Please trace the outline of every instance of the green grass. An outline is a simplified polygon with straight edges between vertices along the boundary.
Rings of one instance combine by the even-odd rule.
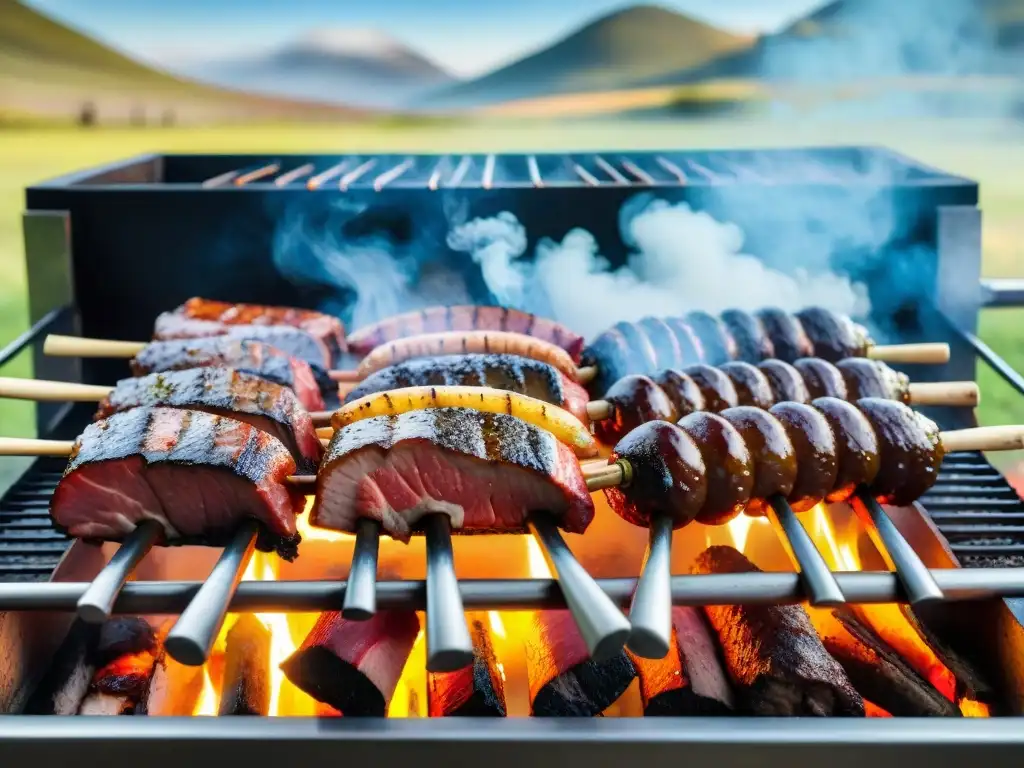
[[[948,171],[964,174],[981,181],[984,222],[984,273],[989,276],[1024,275],[1024,128],[1010,123],[957,121],[862,123],[851,122],[820,124],[799,119],[785,124],[741,120],[688,122],[664,120],[637,121],[475,122],[402,120],[348,125],[278,126],[269,125],[215,128],[77,130],[62,128],[0,131],[0,346],[26,327],[25,288],[20,222],[24,187],[53,176],[146,151],[272,152],[411,151],[459,151],[572,149],[580,151],[614,148],[723,147],[840,144],[883,144]],[[1005,310],[983,313],[981,336],[1019,370],[1024,370],[1024,312]],[[984,395],[980,416],[983,423],[1024,422],[1024,402],[982,365],[978,372]],[[0,402],[0,434],[32,434],[32,412],[22,404]],[[30,375],[26,360],[0,371],[1,375]]]

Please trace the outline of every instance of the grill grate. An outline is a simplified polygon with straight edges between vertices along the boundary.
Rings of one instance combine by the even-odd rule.
[[[1004,567],[1024,567],[1024,503],[1002,475],[979,453],[957,453],[946,458],[935,486],[921,500],[929,516],[950,544],[951,549],[965,568]],[[47,580],[69,545],[69,538],[52,528],[47,507],[64,466],[58,461],[43,459],[37,462],[0,500],[0,582],[42,582]]]

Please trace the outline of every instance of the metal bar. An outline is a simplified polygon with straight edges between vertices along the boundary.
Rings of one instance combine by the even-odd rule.
[[[279,187],[283,187],[312,173],[315,169],[314,163],[307,163],[283,174],[274,180],[274,184]]]
[[[374,191],[380,191],[389,183],[397,179],[407,171],[414,165],[414,159],[410,157],[398,165],[375,178],[373,182]]]
[[[994,524],[1003,523],[1012,524],[1019,523],[1024,524],[1024,512],[1011,513],[989,512],[950,512],[948,513],[933,513],[928,516],[942,529],[946,528],[945,523],[952,522],[969,522],[974,521]]]
[[[452,174],[445,186],[452,187],[457,187],[461,184],[468,172],[472,164],[472,157],[466,154],[462,159]]]
[[[986,363],[1012,387],[1020,394],[1024,394],[1024,377],[1011,366],[1000,356],[986,344],[973,334],[955,327],[955,329],[962,337]]]
[[[592,658],[598,662],[610,659],[621,651],[630,635],[631,627],[629,622],[612,600],[607,597],[586,570],[582,567],[566,544],[550,516],[545,514],[531,514],[528,520],[529,529],[541,547],[551,567],[555,572],[566,602]]]
[[[600,182],[597,178],[578,163],[573,163],[572,166],[573,171],[586,183],[591,186],[599,186]]]
[[[661,156],[657,156],[655,160],[659,165],[675,177],[682,184],[688,184],[688,179],[687,174],[677,165],[669,160]]]
[[[83,621],[100,624],[109,618],[118,594],[133,571],[162,535],[162,527],[154,521],[146,521],[137,526],[121,545],[107,564],[96,577],[77,604],[77,614]]]
[[[486,156],[482,179],[482,185],[484,189],[490,189],[492,188],[496,162],[496,157],[493,153]]]
[[[372,617],[376,611],[376,580],[381,524],[375,520],[364,518],[358,521],[352,560],[341,614],[347,619],[366,620]]]
[[[212,572],[196,593],[171,629],[165,641],[165,647],[168,654],[182,664],[197,666],[205,662],[221,628],[235,592],[254,550],[258,532],[258,523],[248,520],[242,523],[232,539],[224,549]]]
[[[239,174],[239,170],[232,170],[204,180],[201,184],[201,187],[206,188],[213,188],[223,186],[234,180]]]
[[[620,164],[640,181],[645,184],[650,185],[655,184],[655,180],[652,176],[628,159],[622,158],[620,160]]]
[[[858,502],[853,504],[854,509],[865,524],[869,535],[879,552],[899,577],[911,604],[942,599],[944,595],[932,575],[911,546],[875,499],[866,490],[861,490],[855,495]]]
[[[629,179],[625,176],[617,169],[600,155],[594,155],[594,162],[616,183],[622,185],[629,185]]]
[[[687,159],[686,162],[689,167],[699,175],[703,177],[711,183],[716,183],[720,178],[720,176],[710,169],[699,163],[691,159]]]
[[[306,185],[309,190],[314,190],[320,187],[325,183],[340,175],[352,162],[352,158],[347,158],[339,163],[312,177],[308,180]]]
[[[430,176],[427,182],[427,187],[432,190],[436,191],[439,186],[443,171],[447,164],[449,157],[444,155],[438,162]]]
[[[526,160],[528,170],[531,181],[534,187],[540,188],[544,186],[540,173],[536,157],[532,155],[529,155]]]
[[[451,520],[446,514],[435,513],[426,515],[423,519],[426,537],[426,668],[432,672],[447,672],[462,669],[473,662],[473,644],[469,633],[458,582],[455,573],[451,537]]]
[[[69,309],[66,305],[54,309],[45,314],[42,318],[0,350],[0,369],[8,363],[34,340],[62,317],[63,313]]]
[[[1024,525],[945,525],[940,528],[945,536],[955,535],[985,537],[999,537],[1020,536],[1024,535]]]
[[[954,542],[950,542],[950,548],[955,554],[972,555],[979,556],[983,555],[994,556],[1011,556],[1024,555],[1024,544],[959,544]]]
[[[846,601],[834,575],[793,510],[783,497],[775,496],[769,500],[768,514],[790,559],[797,567],[804,583],[811,605],[823,607],[841,605]]]
[[[652,519],[649,534],[649,544],[629,613],[631,628],[628,644],[631,651],[644,658],[663,659],[670,650],[672,627],[671,577],[671,550],[673,529],[671,518],[663,515]]]
[[[275,174],[280,170],[280,163],[272,163],[241,174],[233,180],[234,185],[239,187]]]
[[[682,575],[672,576],[672,605],[791,604],[803,602],[807,597],[799,574],[791,572],[764,572],[739,574]],[[311,581],[242,581],[229,599],[229,612],[305,612],[335,610],[343,601],[346,584],[335,580]],[[567,608],[568,602],[557,579],[465,580],[458,582],[466,610],[534,610]],[[1024,596],[1024,568],[1003,567],[970,569],[954,568],[929,570],[947,602]],[[114,614],[174,614],[184,611],[206,582],[129,582],[124,586],[114,606]],[[90,582],[43,582],[39,583],[0,583],[0,611],[36,610],[73,611]],[[908,601],[897,574],[889,571],[838,572],[834,574],[848,604],[900,603]],[[377,584],[378,610],[424,610],[426,606],[426,586],[423,580],[383,581]],[[635,592],[636,579],[594,579],[595,585],[616,605],[627,608]],[[0,563],[1,573],[9,565]],[[41,573],[50,574],[52,565]]]
[[[339,189],[342,191],[347,191],[348,187],[366,173],[374,168],[377,163],[377,159],[370,159],[343,175],[339,181]]]
[[[1024,306],[1024,278],[989,278],[981,280],[983,306],[990,307],[1017,307]]]
[[[1018,509],[1022,503],[1020,499],[1002,499],[994,498],[983,500],[973,500],[967,501],[963,499],[947,498],[939,498],[927,498],[923,500],[925,508],[929,510],[961,510],[966,506],[978,507],[984,505],[985,508],[993,510],[1006,509]]]

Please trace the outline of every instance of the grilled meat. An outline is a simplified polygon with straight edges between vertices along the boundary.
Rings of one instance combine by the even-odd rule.
[[[544,510],[554,514],[563,528],[574,533],[585,531],[595,511],[579,465],[571,449],[546,432],[508,414],[485,413],[466,408],[436,408],[361,420],[335,432],[318,475],[316,500],[311,513],[311,522],[319,527],[352,532],[359,517],[379,520],[390,535],[405,541],[422,515],[435,512],[450,515],[453,528],[468,531],[523,531],[527,512]]]
[[[733,714],[735,709],[734,696],[726,673],[720,660],[717,643],[701,609],[685,606],[675,606],[672,610],[673,629],[669,652],[664,659],[652,660],[631,656],[639,677],[645,716],[724,716]]]
[[[712,413],[702,412],[688,415],[679,421],[679,426],[691,437],[701,453],[707,472],[707,494],[704,505],[697,514],[696,520],[704,524],[717,525],[727,522],[739,514],[750,500],[754,485],[754,467],[753,460],[739,431],[723,418]]]
[[[811,307],[797,312],[796,317],[812,343],[815,356],[822,358],[834,363],[849,357],[864,357],[871,344],[866,329],[855,323],[848,317],[820,307]]]
[[[884,363],[866,358],[848,358],[835,364],[845,383],[849,399],[853,401],[868,397],[894,400],[904,403],[910,403],[910,388],[908,376],[895,370]]]
[[[342,353],[347,350],[344,327],[338,318],[316,311],[286,307],[249,304],[236,304],[193,297],[172,312],[184,318],[217,323],[229,326],[290,326],[301,329],[313,337],[319,339],[327,349],[332,361],[337,361]]]
[[[365,355],[377,347],[400,338],[447,331],[506,331],[534,337],[563,348],[577,363],[583,346],[583,339],[569,329],[548,319],[515,310],[492,306],[453,306],[449,307],[434,307],[402,314],[353,331],[347,339],[349,348],[355,353]]]
[[[793,362],[801,358],[811,357],[814,353],[813,345],[796,317],[779,309],[767,308],[756,312],[755,316],[759,319],[772,343],[776,357],[787,362]]]
[[[697,359],[692,342],[688,344],[685,336],[680,340],[679,333],[662,318],[646,317],[637,322],[637,326],[646,338],[653,349],[659,367],[670,368],[675,368],[693,361]]]
[[[835,715],[864,716],[863,699],[854,689],[842,668],[826,651],[803,608],[797,605],[728,605],[705,607],[705,611],[720,641],[727,670],[733,681],[740,706],[756,715],[777,716],[807,715],[822,716]],[[760,569],[732,547],[715,546],[707,549],[698,557],[692,569],[695,574],[756,572]]]
[[[299,649],[281,664],[282,671],[293,684],[317,700],[346,716],[384,716],[419,631],[419,622],[415,613],[404,611],[380,611],[366,621],[344,620],[339,612],[323,612]]]
[[[293,390],[305,408],[311,411],[322,410],[326,407],[322,391],[336,392],[337,385],[330,380],[322,368],[315,373],[310,364],[263,343],[222,336],[206,338],[151,342],[130,362],[133,376],[205,367],[225,367],[262,378]]]
[[[719,368],[705,364],[696,364],[684,368],[682,372],[690,378],[701,392],[704,403],[704,409],[711,412],[719,412],[731,407],[736,407],[739,403],[739,395],[731,379]]]
[[[468,354],[413,359],[378,371],[365,379],[346,396],[345,402],[349,403],[369,394],[416,386],[474,386],[487,387],[526,395],[563,408],[569,411],[584,423],[588,421],[586,407],[589,397],[585,389],[548,363],[510,354]]]
[[[832,490],[826,497],[827,502],[846,501],[860,485],[871,487],[879,473],[880,463],[878,440],[873,428],[865,415],[852,404],[836,398],[817,398],[812,404],[827,420],[835,438],[837,465],[837,475]]]
[[[702,389],[691,377],[681,371],[670,368],[661,371],[653,377],[653,381],[663,390],[673,404],[676,414],[680,417],[696,411],[706,410],[706,403]]]
[[[704,353],[703,362],[713,365],[720,365],[738,358],[738,349],[735,341],[722,320],[702,311],[693,311],[684,316],[684,322],[692,328],[700,340]]]
[[[159,341],[225,337],[238,340],[262,342],[325,370],[334,367],[335,361],[328,348],[322,341],[301,328],[285,325],[226,325],[210,321],[191,319],[172,312],[159,315],[155,323],[154,340]]]
[[[777,359],[766,359],[757,365],[767,379],[772,391],[774,402],[781,402],[786,401],[804,403],[810,402],[811,397],[802,375],[793,365]]]
[[[738,360],[754,363],[775,357],[774,345],[765,330],[764,326],[758,318],[750,313],[739,310],[726,310],[721,315],[721,320],[732,337],[735,341]]]
[[[847,400],[847,390],[844,378],[836,366],[821,358],[803,358],[793,362],[793,366],[798,370],[804,381],[811,398],[830,397]]]
[[[258,377],[225,368],[210,367],[151,374],[143,377],[121,380],[100,405],[95,418],[104,419],[114,414],[136,408],[161,406],[196,410],[237,419],[275,437],[290,450],[300,472],[314,473],[321,457],[322,448],[309,415],[291,390]]]
[[[880,468],[870,491],[882,502],[903,505],[916,500],[935,483],[944,453],[937,425],[919,413],[896,401],[877,398],[863,398],[856,403],[858,409],[867,417],[877,437],[880,456]]]
[[[674,422],[680,416],[675,406],[664,390],[647,376],[631,375],[619,380],[606,393],[604,400],[613,406],[612,417],[596,421],[593,426],[594,433],[600,441],[606,444],[612,444],[641,424],[655,420]]]
[[[774,395],[769,380],[762,371],[751,363],[740,361],[732,361],[719,366],[719,370],[725,374],[733,384],[736,392],[739,406],[752,406],[764,409],[771,407],[775,401]]]
[[[753,463],[753,487],[750,500],[744,509],[749,515],[764,515],[770,499],[777,494],[788,497],[792,494],[798,475],[796,450],[782,423],[767,411],[749,406],[741,406],[722,411],[720,416],[734,426],[743,438]]]
[[[795,512],[801,512],[811,508],[835,489],[838,472],[838,461],[836,440],[828,421],[822,414],[811,406],[797,403],[778,403],[768,412],[781,422],[795,450],[797,473],[795,484],[788,500]]]
[[[285,480],[297,467],[285,446],[274,437],[236,420],[197,411],[162,408],[136,408],[90,424],[76,442],[67,468],[53,496],[50,513],[56,525],[76,538],[120,541],[141,522],[150,518],[160,523],[168,543],[203,543],[222,546],[231,536],[240,520],[251,516],[264,524],[256,546],[265,551],[277,550],[284,558],[294,558],[298,541],[295,518],[304,508],[304,496]]]

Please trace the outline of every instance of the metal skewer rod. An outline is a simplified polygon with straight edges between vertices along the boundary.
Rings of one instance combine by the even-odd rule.
[[[631,629],[630,623],[616,605],[601,589],[590,575],[579,563],[566,544],[549,515],[533,513],[528,517],[528,524],[531,532],[540,545],[550,565],[555,572],[566,602],[593,659],[598,662],[610,659],[622,649],[630,635]]]
[[[162,533],[162,527],[154,521],[145,521],[137,526],[133,532],[125,539],[107,564],[93,580],[88,589],[77,602],[77,614],[83,621],[99,624],[110,618],[114,604],[123,586],[138,564],[152,548]]]
[[[434,513],[424,516],[423,522],[426,538],[426,634],[427,670],[431,672],[448,672],[464,668],[473,662],[473,646],[469,632],[458,582],[455,573],[451,537],[451,521],[447,514]]]
[[[630,650],[643,658],[660,659],[666,657],[671,645],[672,621],[671,572],[672,519],[666,516],[657,516],[651,522],[649,532],[649,545],[630,609],[629,620],[632,628],[628,643]]]
[[[342,612],[343,618],[355,620],[367,620],[373,617],[376,611],[376,578],[381,525],[378,521],[364,518],[357,523],[356,538],[349,575],[347,580]]]
[[[178,662],[191,666],[199,666],[205,662],[220,630],[237,587],[253,553],[258,533],[258,523],[252,519],[242,522],[232,539],[224,548],[221,556],[207,579],[202,585],[169,632],[165,642],[166,652]]]
[[[798,568],[811,605],[819,607],[832,607],[844,604],[846,600],[834,575],[793,510],[783,497],[775,496],[769,500],[768,515],[777,531],[780,539],[791,560]]]
[[[858,503],[853,504],[854,509],[865,524],[870,538],[887,563],[896,573],[906,593],[908,601],[912,604],[943,599],[943,593],[929,570],[880,505],[866,490],[860,489],[855,496]]]

